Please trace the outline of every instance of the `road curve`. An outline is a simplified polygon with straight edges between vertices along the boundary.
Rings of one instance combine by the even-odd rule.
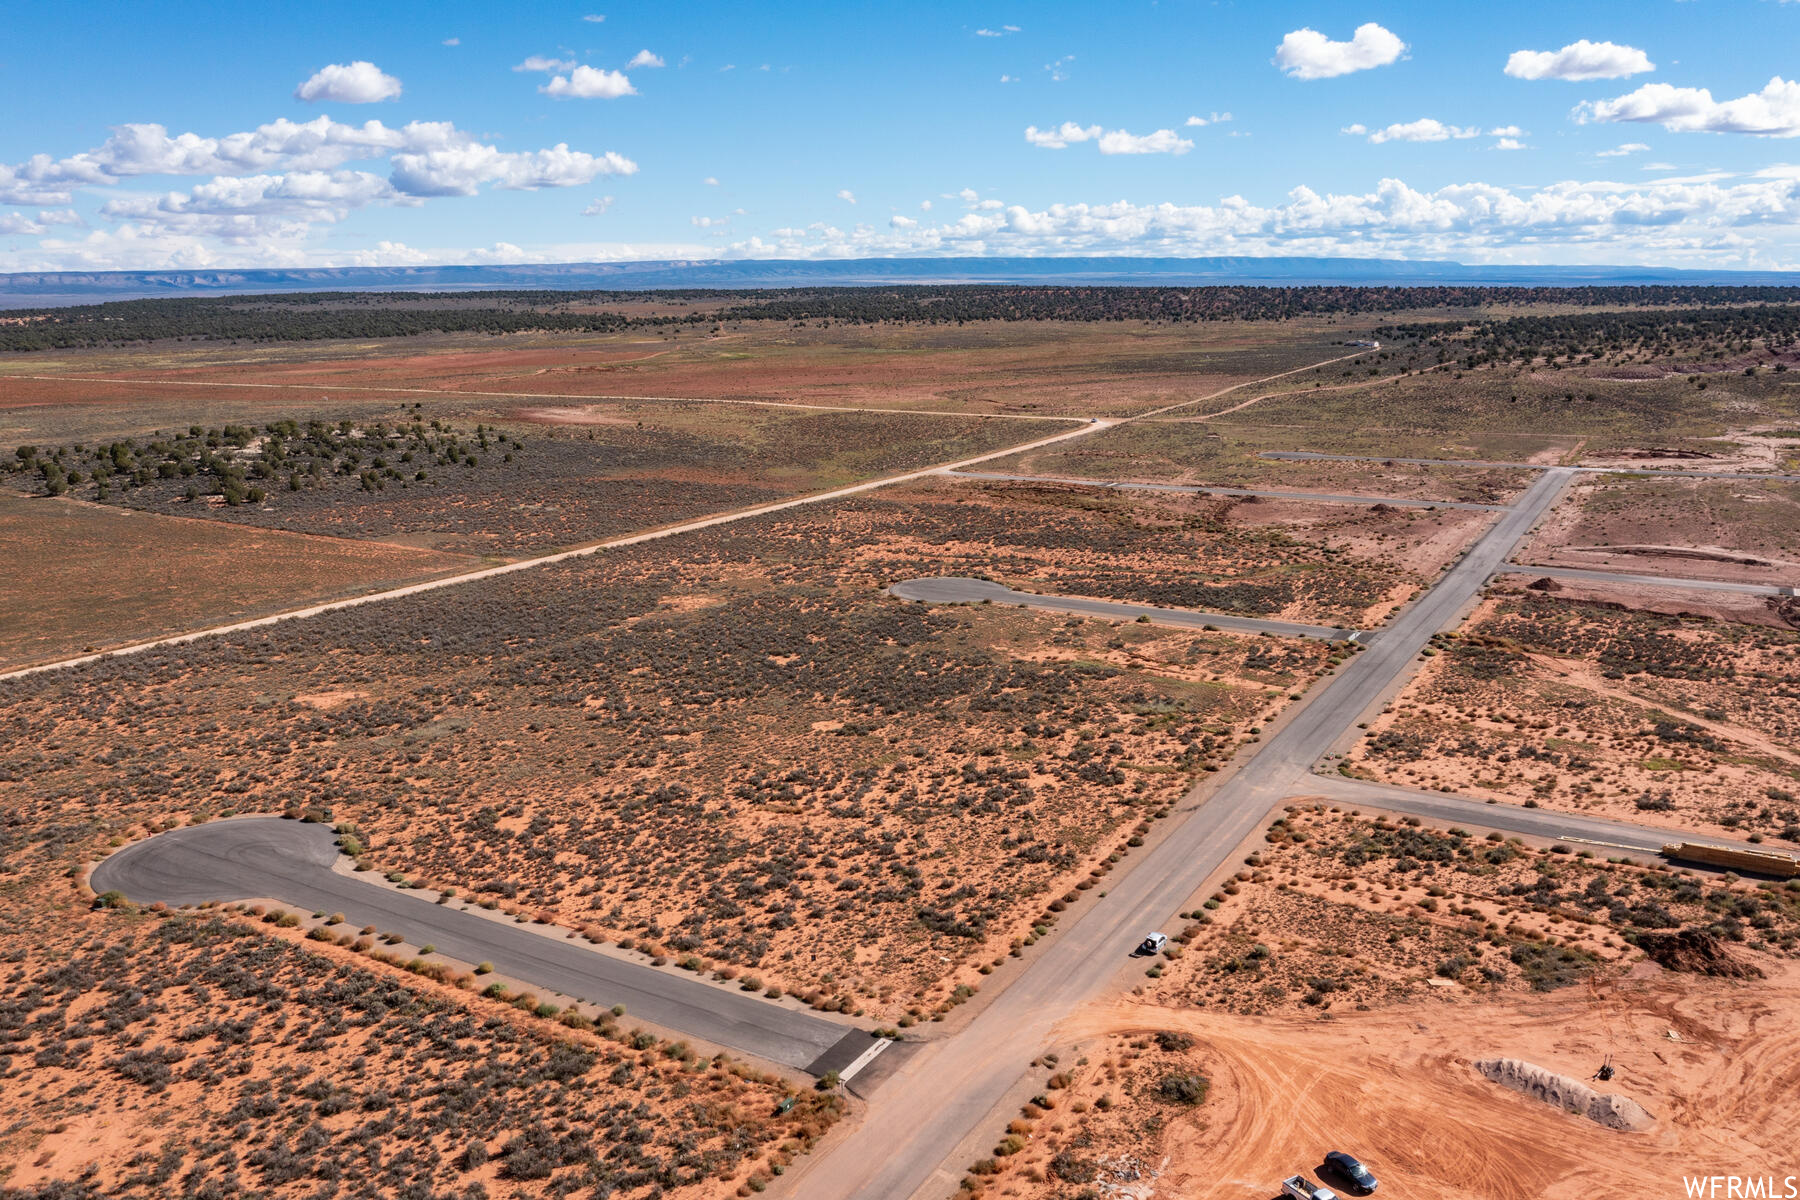
[[[1538,566],[1507,562],[1495,574],[1519,574],[1623,584],[1719,591],[1768,596],[1796,595],[1796,587],[1701,579],[1679,576],[1634,574],[1591,568],[1566,568]]]
[[[1089,478],[1041,476],[992,472],[953,470],[945,473],[954,477],[993,481],[1061,484],[1121,490],[1137,490],[1183,494],[1203,494],[1231,498],[1253,497],[1336,504],[1436,509],[1454,509],[1484,511],[1505,511],[1509,506],[1496,504],[1283,490],[1264,490],[1229,487],[1126,481],[1113,481]]]
[[[932,603],[991,603],[1021,606],[1068,614],[1134,621],[1145,616],[1151,623],[1197,629],[1210,626],[1238,632],[1261,633],[1336,641],[1372,641],[1374,636],[1347,629],[1245,617],[1195,610],[1173,609],[1104,600],[1023,593],[992,581],[963,577],[925,577],[894,584],[886,591],[902,599]]]
[[[1553,467],[1546,470],[1437,583],[1395,617],[1371,645],[1310,691],[1294,713],[1209,797],[1203,784],[1182,800],[1161,841],[1142,856],[1126,860],[1103,896],[1083,902],[1072,919],[956,1039],[924,1045],[904,1074],[885,1082],[861,1125],[806,1169],[797,1189],[798,1200],[933,1200],[955,1192],[965,1161],[955,1157],[969,1131],[980,1131],[1027,1064],[1048,1048],[1058,1020],[1114,985],[1129,950],[1146,931],[1161,926],[1274,810],[1294,796],[1318,793],[1324,781],[1311,774],[1311,766],[1404,678],[1433,634],[1454,621],[1569,484],[1573,471]]]
[[[118,891],[134,902],[177,905],[267,898],[310,911],[342,912],[352,926],[371,924],[467,963],[490,962],[498,972],[602,1006],[621,1004],[642,1020],[788,1067],[807,1069],[849,1038],[867,1044],[868,1035],[858,1028],[682,974],[661,970],[595,950],[577,942],[428,900],[420,893],[390,889],[332,868],[340,856],[330,827],[275,818],[242,818],[177,829],[128,845],[99,863],[89,878],[95,892]]]

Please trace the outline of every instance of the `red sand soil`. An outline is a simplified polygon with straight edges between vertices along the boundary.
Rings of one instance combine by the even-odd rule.
[[[1492,1197],[1501,1200],[1574,1200],[1579,1197],[1680,1195],[1682,1175],[1792,1173],[1792,1133],[1800,1124],[1800,968],[1789,963],[1757,983],[1702,980],[1643,967],[1591,994],[1580,988],[1489,1003],[1456,1000],[1320,1019],[1230,1017],[1127,1000],[1071,1017],[1063,1032],[1090,1055],[1106,1035],[1168,1029],[1198,1037],[1214,1086],[1209,1102],[1189,1114],[1172,1111],[1154,1196],[1267,1197],[1287,1174],[1312,1171],[1327,1150],[1344,1149],[1369,1161],[1387,1189],[1408,1195]],[[1582,1080],[1610,1053],[1619,1077],[1596,1088],[1636,1098],[1658,1122],[1646,1133],[1618,1133],[1487,1082],[1470,1065],[1480,1058],[1515,1057]],[[1149,1158],[1143,1145],[1118,1147]]]
[[[31,498],[0,492],[0,543],[9,547],[9,570],[0,574],[0,666],[18,666],[303,606],[308,602],[427,579],[478,565],[474,558],[406,547],[281,532],[159,515],[58,498]]]

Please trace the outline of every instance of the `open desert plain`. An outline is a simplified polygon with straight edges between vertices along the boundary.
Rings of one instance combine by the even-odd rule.
[[[9,1200],[183,1196],[1028,1198],[1271,1198],[1296,1173],[1353,1195],[1327,1151],[1358,1157],[1394,1196],[1681,1196],[1687,1179],[1786,1169],[1800,1110],[1800,378],[1800,293],[1699,287],[1269,289],[992,286],[609,294],[337,295],[146,301],[35,311],[0,330],[0,1020],[0,1195]]]

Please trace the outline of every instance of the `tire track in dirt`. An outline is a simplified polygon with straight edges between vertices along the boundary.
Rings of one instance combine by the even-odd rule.
[[[1800,967],[1787,966],[1748,1004],[1742,985],[1663,973],[1615,980],[1587,994],[1528,995],[1499,1001],[1459,998],[1432,1005],[1315,1017],[1250,1017],[1122,999],[1076,1014],[1058,1028],[1058,1042],[1093,1054],[1100,1039],[1168,1031],[1188,1032],[1200,1042],[1214,1089],[1196,1118],[1173,1123],[1165,1148],[1170,1164],[1155,1186],[1157,1196],[1267,1197],[1286,1174],[1312,1171],[1329,1148],[1367,1155],[1387,1189],[1414,1195],[1483,1197],[1493,1200],[1567,1200],[1595,1195],[1679,1195],[1681,1175],[1790,1170],[1789,1132],[1800,1119],[1800,1036],[1791,1014],[1800,993]],[[1578,1077],[1603,1054],[1616,1052],[1622,1073],[1613,1088],[1642,1102],[1658,1123],[1644,1134],[1617,1132],[1488,1083],[1473,1071],[1472,1060],[1495,1053],[1517,1056]]]

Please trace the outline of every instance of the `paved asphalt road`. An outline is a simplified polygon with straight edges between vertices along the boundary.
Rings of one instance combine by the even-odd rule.
[[[183,828],[129,845],[98,863],[89,880],[97,893],[116,890],[139,903],[191,904],[211,900],[273,899],[310,911],[343,912],[352,926],[372,924],[469,964],[491,962],[498,972],[602,1006],[624,1003],[629,1015],[788,1067],[809,1068],[840,1044],[867,1046],[870,1036],[860,1029],[695,978],[602,953],[574,941],[497,920],[331,870],[338,854],[330,827],[274,818],[244,818]]]
[[[1370,455],[1351,455],[1296,451],[1263,451],[1259,457],[1284,460],[1309,460],[1398,463],[1414,465],[1434,465],[1545,470],[1545,464],[1518,462],[1478,460],[1448,460]],[[1765,472],[1733,471],[1675,468],[1574,466],[1567,469],[1583,473],[1622,474],[1783,481],[1800,481],[1800,475]]]
[[[891,1080],[873,1097],[867,1118],[846,1139],[808,1167],[796,1190],[802,1200],[905,1200],[910,1196],[937,1200],[956,1191],[961,1172],[956,1150],[971,1130],[981,1130],[991,1111],[1019,1078],[1023,1066],[1048,1047],[1056,1021],[1110,987],[1138,939],[1167,920],[1242,841],[1265,823],[1272,809],[1293,795],[1318,794],[1321,782],[1309,769],[1404,673],[1433,634],[1454,620],[1566,487],[1574,472],[1556,467],[1545,472],[1437,584],[1399,614],[1380,636],[1310,695],[1297,712],[1209,799],[1186,798],[1162,841],[1110,882],[1106,895],[1083,903],[1046,950],[954,1039],[925,1045],[902,1075]]]
[[[1051,483],[1123,490],[1139,490],[1169,493],[1205,494],[1226,497],[1253,497],[1357,505],[1437,509],[1441,508],[1486,511],[1505,511],[1508,506],[1503,505],[1345,494],[1330,494],[1300,491],[1260,490],[1227,487],[1115,481],[1073,477],[1051,477],[1003,473],[954,470],[945,473],[957,477],[985,480],[1034,483]]]
[[[1163,608],[1095,599],[1043,595],[1020,592],[991,581],[962,577],[932,577],[915,579],[892,585],[887,590],[898,598],[935,603],[991,603],[1015,605],[1056,612],[1134,621],[1142,615],[1159,624],[1199,629],[1209,626],[1241,632],[1315,638],[1333,641],[1346,641],[1357,631],[1193,610]]]
[[[1596,569],[1562,568],[1526,565],[1509,562],[1504,564],[1499,573],[1513,573],[1604,582],[1638,584],[1662,587],[1723,591],[1760,595],[1793,595],[1794,587],[1697,579],[1673,576],[1632,574]]]
[[[1358,804],[1419,817],[1436,823],[1469,825],[1537,838],[1591,844],[1641,855],[1657,856],[1664,845],[1685,840],[1700,840],[1712,844],[1750,850],[1790,852],[1788,846],[1768,843],[1758,846],[1708,835],[1694,838],[1678,829],[1638,824],[1589,815],[1502,803],[1492,804],[1466,797],[1434,792],[1422,792],[1390,785],[1333,776],[1313,778],[1312,790],[1337,802]]]

